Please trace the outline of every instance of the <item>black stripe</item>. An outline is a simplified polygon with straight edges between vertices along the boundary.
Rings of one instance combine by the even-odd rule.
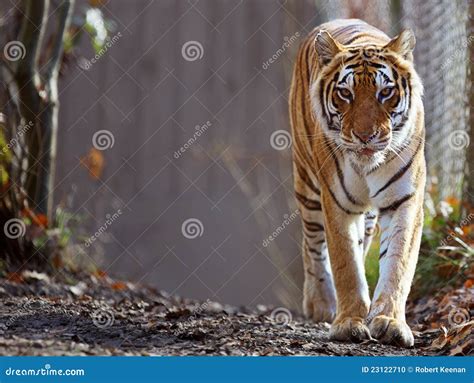
[[[305,54],[306,67],[307,79],[309,79],[311,78],[310,65],[310,61],[309,57],[310,53],[310,45],[307,46]]]
[[[348,191],[345,185],[344,181],[344,177],[338,161],[336,156],[334,156],[334,160],[336,165],[337,174],[341,185],[344,192],[347,198],[352,204],[360,206],[362,205],[362,203],[356,200]]]
[[[421,146],[422,140],[419,140],[419,143],[414,153],[406,165],[403,167],[389,179],[387,183],[378,190],[371,198],[375,198],[378,194],[386,189],[392,184],[403,176],[405,173],[411,166]]]
[[[344,59],[344,63],[348,64],[349,63],[360,56],[360,52],[358,50],[357,53],[351,55]]]
[[[323,225],[319,224],[320,223],[306,221],[305,219],[302,219],[305,228],[306,228],[310,231],[314,232],[323,231],[324,229]]]
[[[349,215],[360,215],[365,213],[363,212],[355,212],[345,208],[341,204],[337,199],[333,192],[327,183],[324,176],[321,177],[321,181],[326,187],[326,188],[337,206],[345,213]],[[324,136],[324,143],[328,146],[330,146],[328,142],[328,140],[326,136]]]
[[[310,252],[320,256],[321,254],[321,252],[316,250],[313,248],[311,248],[307,243],[307,248]]]
[[[360,66],[360,63],[357,63],[353,64],[346,66],[346,69],[352,69],[356,68]]]
[[[299,202],[305,206],[308,210],[321,210],[321,205],[319,201],[309,199],[301,194],[295,191],[296,198],[297,198]]]
[[[341,210],[347,214],[352,215],[360,215],[364,213],[365,212],[356,212],[349,210],[342,206],[335,196],[331,189],[330,190],[329,187],[327,189],[336,204]]]
[[[300,177],[305,183],[305,185],[309,187],[315,194],[320,195],[320,190],[315,186],[314,185],[304,167],[297,163],[296,164],[297,172]]]
[[[415,194],[416,193],[413,193],[406,195],[400,199],[389,205],[379,209],[380,213],[384,213],[388,211],[393,211],[397,209],[405,202],[412,198]]]
[[[315,238],[319,238],[320,236],[321,231],[315,232],[316,233],[315,235],[311,235],[311,234],[305,231],[305,233],[304,233],[307,238],[311,238],[311,239]]]
[[[381,252],[379,256],[379,260],[383,258],[386,254],[388,249],[388,247],[383,251]]]
[[[340,84],[345,83],[347,77],[353,73],[354,72],[350,72],[348,73],[343,77],[339,83]]]
[[[393,68],[392,69],[392,74],[394,78],[395,81],[397,81],[399,76],[397,71]]]
[[[328,121],[328,117],[327,115],[324,101],[324,97],[325,85],[324,80],[321,80],[320,85],[320,102],[323,115]]]
[[[345,41],[344,44],[345,45],[349,45],[359,38],[364,36],[362,35],[356,35],[350,38],[350,39]]]
[[[385,66],[377,63],[371,62],[367,62],[367,65],[371,67],[377,68],[381,69],[379,68],[386,68]]]
[[[347,33],[351,35],[355,33],[360,33],[361,31],[361,29],[356,26],[352,25],[346,25],[348,26],[341,27],[332,32],[332,36],[335,38],[336,38],[343,35],[345,33]],[[346,45],[346,43],[343,44]]]

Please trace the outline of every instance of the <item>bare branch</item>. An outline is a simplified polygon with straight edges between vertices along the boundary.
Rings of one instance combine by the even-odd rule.
[[[46,82],[48,82],[57,78],[63,53],[64,47],[63,41],[70,24],[73,9],[75,0],[64,0],[60,6],[59,11],[57,30],[54,36],[53,46],[51,56],[47,64],[45,76]]]

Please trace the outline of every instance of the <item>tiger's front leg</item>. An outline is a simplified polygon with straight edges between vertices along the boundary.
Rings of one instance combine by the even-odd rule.
[[[423,220],[422,193],[420,192],[411,199],[393,211],[387,211],[381,215],[381,222],[382,232],[380,254],[380,276],[374,295],[369,316],[371,335],[383,343],[407,347],[414,346],[414,337],[405,320],[405,306],[415,271],[421,239]]]
[[[316,322],[333,322],[336,311],[336,299],[332,274],[330,268],[328,253],[325,238],[323,222],[323,217],[319,202],[312,205],[299,203],[303,221],[303,241],[302,245],[305,276],[303,292],[303,309],[305,316]]]
[[[322,195],[326,234],[332,271],[336,288],[337,302],[336,317],[332,325],[330,332],[331,339],[346,341],[354,341],[358,342],[371,338],[369,330],[365,323],[370,304],[369,291],[364,272],[364,214],[353,214],[342,210],[336,205],[328,189]]]

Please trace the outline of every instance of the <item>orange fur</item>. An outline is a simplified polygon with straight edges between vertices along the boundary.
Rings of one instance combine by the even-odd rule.
[[[334,339],[359,341],[374,336],[383,342],[411,346],[414,338],[405,322],[404,307],[414,273],[421,236],[423,194],[425,179],[423,106],[421,100],[422,86],[413,66],[412,50],[415,43],[413,34],[406,30],[392,40],[379,30],[359,20],[336,20],[317,27],[301,45],[294,68],[290,98],[290,111],[293,141],[294,187],[303,223],[303,259],[305,274],[303,309],[306,315],[317,321],[333,321],[331,335]],[[382,224],[381,275],[371,304],[364,273],[364,258],[370,243],[378,215]],[[413,221],[404,221],[404,215]]]

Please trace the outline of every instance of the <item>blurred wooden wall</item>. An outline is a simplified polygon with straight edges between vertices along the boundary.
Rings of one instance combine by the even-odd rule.
[[[436,43],[436,18],[449,19],[448,13],[463,6],[461,2],[437,1],[433,10],[412,0],[389,1],[299,0],[287,1],[265,0],[202,0],[198,1],[152,0],[115,0],[105,4],[104,12],[115,24],[120,37],[94,65],[74,68],[62,82],[57,189],[57,199],[80,217],[86,229],[75,231],[77,247],[72,254],[87,261],[91,258],[105,271],[152,284],[160,288],[189,297],[214,299],[232,303],[284,302],[287,307],[299,308],[301,289],[300,230],[299,221],[292,222],[268,248],[262,243],[293,211],[290,149],[276,150],[269,144],[272,133],[288,129],[287,98],[293,58],[301,38],[319,23],[338,17],[360,17],[393,35],[403,27],[412,26],[418,37],[417,66],[425,82],[429,144],[429,158],[443,158],[449,151],[441,141],[454,127],[454,120],[447,125],[439,112],[451,109],[457,125],[462,130],[462,98],[447,81],[461,81],[455,76],[442,76],[432,68],[453,55],[452,49]],[[113,134],[113,148],[98,152],[93,150],[92,140],[95,132],[106,129]],[[182,223],[191,218],[201,220],[204,232],[197,239],[186,239],[182,233]],[[202,45],[202,57],[191,62],[182,56],[183,44],[194,40]],[[84,247],[84,235],[99,230],[118,209],[122,212],[90,247]],[[185,153],[175,156],[175,152],[196,134],[196,128],[210,121],[210,126]],[[84,40],[82,54],[89,60],[94,55]],[[462,154],[452,161],[460,172],[464,164]],[[450,31],[457,38],[462,35],[462,27]],[[98,175],[97,180],[89,174],[90,169]],[[265,65],[276,54],[274,63]],[[440,102],[439,97],[453,97]],[[442,56],[435,65],[436,55]]]
[[[62,81],[57,198],[82,217],[85,228],[84,233],[97,231],[118,208],[123,212],[90,247],[84,247],[80,238],[76,249],[86,260],[90,257],[106,271],[149,283],[168,291],[196,298],[208,298],[234,303],[276,302],[284,290],[288,306],[299,307],[300,281],[294,282],[292,276],[301,274],[299,221],[293,223],[267,249],[261,244],[293,210],[290,149],[278,151],[271,147],[270,138],[274,131],[289,129],[287,109],[289,78],[294,52],[303,36],[323,20],[311,1],[223,1],[203,0],[196,2],[167,0],[130,2],[124,0],[110,2],[103,9],[122,37],[87,70],[77,67]],[[114,139],[113,147],[99,153],[93,150],[92,139],[95,131],[110,130]],[[182,223],[190,218],[200,219],[204,229],[202,236],[188,240],[182,234]],[[182,57],[182,46],[189,41],[197,41],[203,46],[202,59],[188,61]],[[208,121],[212,125],[178,158],[173,154],[195,134],[197,128]],[[293,41],[296,33],[300,36],[265,70],[263,65],[288,41]],[[94,56],[84,40],[83,54],[88,60]],[[87,166],[100,174],[102,159],[103,169],[97,180],[90,176]]]

